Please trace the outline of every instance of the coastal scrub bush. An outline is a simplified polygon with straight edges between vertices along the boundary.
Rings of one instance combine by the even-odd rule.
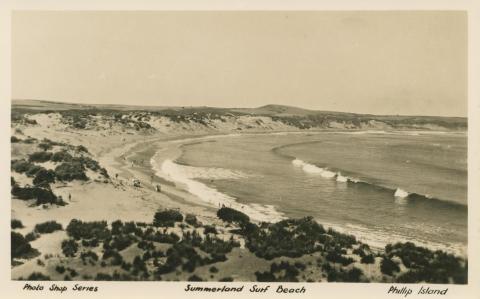
[[[155,213],[154,218],[153,225],[159,227],[173,227],[175,222],[182,222],[183,220],[183,216],[179,211],[175,210],[167,209],[168,210],[159,211]]]
[[[17,143],[23,141],[15,136],[11,136],[11,143]]]
[[[414,282],[424,281],[430,283],[448,283],[452,280],[456,283],[466,283],[468,274],[468,263],[461,258],[440,250],[433,251],[427,248],[417,246],[409,241],[405,243],[397,243],[393,245],[387,246],[385,252],[390,257],[396,256],[400,258],[402,262],[410,271],[404,273],[397,278],[399,282],[405,282],[416,281]]]
[[[212,233],[213,234],[217,234],[217,230],[216,230],[215,226],[211,225],[205,225],[204,228],[204,234],[208,234]]]
[[[217,217],[226,222],[242,223],[246,223],[250,221],[249,217],[245,214],[241,212],[231,208],[225,207],[223,207],[217,211]]]
[[[258,282],[298,282],[297,276],[300,272],[295,266],[290,264],[291,263],[284,261],[279,262],[281,263],[272,263],[270,267],[270,271],[262,272],[258,272],[260,271],[255,272],[256,277]]]
[[[190,225],[195,226],[193,227],[198,227],[199,225],[199,223],[196,216],[192,214],[186,214],[185,218],[185,222]]]
[[[25,239],[29,242],[33,241],[39,238],[40,236],[41,235],[37,232],[33,231],[34,232],[31,232],[25,235]]]
[[[30,169],[32,166],[36,166],[34,164],[23,159],[19,160],[12,160],[11,163],[11,169],[16,172],[19,173],[23,173]]]
[[[325,233],[325,229],[310,217],[306,217],[299,219],[286,219],[273,224],[266,224],[257,229],[252,229],[253,233],[246,235],[246,247],[258,257],[264,258],[268,260],[272,259],[276,257],[285,256],[294,258],[299,257],[305,254],[311,253],[322,250],[322,246],[318,244]]]
[[[380,268],[382,273],[388,275],[392,276],[394,272],[396,272],[400,271],[400,269],[398,265],[388,257],[384,257],[381,262],[381,266]]]
[[[99,260],[98,255],[94,252],[90,250],[86,252],[82,252],[80,255],[80,257],[85,265],[88,260],[92,265]]]
[[[37,253],[37,251],[31,247],[30,243],[27,240],[22,234],[15,232],[11,231],[11,257],[14,258],[22,258],[31,256]]]
[[[43,143],[39,143],[37,146],[41,149],[45,151],[52,149],[53,146],[49,143],[41,142]]]
[[[83,145],[79,145],[75,147],[76,151],[78,152],[89,153],[88,149],[84,146]]]
[[[36,281],[48,281],[52,279],[50,277],[43,274],[44,273],[37,272],[33,272],[28,276],[27,280]]]
[[[88,178],[85,173],[85,169],[83,165],[81,163],[77,162],[63,162],[62,164],[58,165],[55,169],[55,174],[58,179],[63,181],[82,180],[88,180]]]
[[[366,264],[373,264],[375,261],[374,256],[371,254],[367,255],[364,255],[361,259],[361,263]]]
[[[66,228],[67,234],[77,240],[84,239],[93,239],[95,238],[99,240],[103,240],[111,236],[110,231],[107,226],[107,221],[101,221],[83,222],[77,219],[72,219]]]
[[[55,268],[56,271],[61,274],[65,273],[66,270],[64,266],[59,265],[58,264]]]
[[[61,246],[63,254],[67,257],[74,257],[78,249],[78,245],[74,239],[70,239],[62,241]]]
[[[43,168],[44,169],[40,169],[36,174],[33,180],[33,184],[36,185],[41,185],[43,186],[55,182],[55,172],[52,170],[47,170]]]
[[[116,249],[116,250],[120,251],[126,248],[132,244],[133,242],[132,237],[128,236],[130,235],[125,235],[121,234],[120,235],[114,236],[111,241],[110,244],[111,247]]]
[[[329,268],[327,271],[327,281],[330,282],[361,282],[362,280],[361,278],[363,274],[362,270],[355,267],[352,268],[348,270],[341,269],[337,270],[334,268]]]
[[[341,265],[346,266],[354,262],[354,260],[353,259],[349,257],[345,257],[337,252],[335,251],[329,251],[326,256],[326,259],[331,262],[343,264]]]
[[[24,227],[21,221],[16,219],[12,219],[11,222],[11,228],[14,229],[20,228],[24,228]]]
[[[44,151],[42,152],[35,152],[29,155],[29,161],[32,162],[38,162],[42,163],[50,160],[52,156],[52,153],[50,152]]]
[[[48,221],[43,223],[37,224],[35,226],[35,231],[42,234],[51,233],[58,230],[63,230],[63,228],[61,224],[56,222],[57,221]]]
[[[25,173],[26,176],[31,177],[35,177],[38,172],[42,170],[45,170],[45,168],[40,166],[36,165],[33,164]]]
[[[14,185],[11,190],[11,194],[19,199],[24,200],[36,199],[36,205],[46,204],[48,203],[60,205],[64,204],[49,188],[33,187],[19,187],[18,185]]]
[[[123,262],[123,257],[119,254],[117,250],[111,248],[107,248],[104,252],[102,258],[104,260],[111,259],[111,264],[114,265],[121,265],[124,261]]]
[[[172,232],[169,234],[164,234],[158,231],[154,234],[148,235],[146,238],[146,240],[162,243],[166,243],[171,244],[177,243],[180,239],[180,237],[174,233]]]
[[[196,275],[193,275],[189,277],[188,280],[189,281],[202,281],[204,280],[200,277]]]
[[[63,151],[59,151],[52,154],[51,161],[56,162],[68,162],[72,161],[73,157],[65,150],[61,150]]]

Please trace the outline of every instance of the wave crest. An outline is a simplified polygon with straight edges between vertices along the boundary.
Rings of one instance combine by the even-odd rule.
[[[227,206],[236,209],[245,213],[255,220],[261,221],[274,222],[278,221],[284,218],[283,214],[277,211],[274,206],[270,205],[252,204],[244,204],[237,202],[235,198],[221,192],[216,189],[193,179],[197,178],[204,179],[240,179],[248,176],[242,172],[219,168],[195,167],[178,164],[169,159],[157,162],[153,156],[151,163],[156,173],[156,175],[165,179],[184,186],[185,190],[197,197],[204,202],[217,208],[223,206]]]

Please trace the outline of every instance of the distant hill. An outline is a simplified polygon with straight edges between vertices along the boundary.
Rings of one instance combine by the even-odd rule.
[[[467,118],[459,117],[418,116],[382,115],[361,114],[340,112],[310,110],[291,106],[277,105],[267,105],[256,108],[227,108],[205,107],[173,107],[151,106],[117,105],[79,104],[37,100],[13,100],[12,102],[12,113],[30,113],[55,112],[70,113],[81,110],[83,115],[90,113],[132,113],[147,112],[158,117],[165,117],[176,122],[193,122],[208,126],[209,121],[215,119],[222,119],[222,121],[241,116],[262,117],[267,117],[271,122],[278,123],[297,129],[323,129],[327,128],[338,129],[415,129],[438,130],[467,130]]]

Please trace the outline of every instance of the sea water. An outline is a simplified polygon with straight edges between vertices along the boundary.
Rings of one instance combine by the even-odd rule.
[[[353,234],[363,241],[378,247],[398,241],[410,241],[435,249],[442,249],[459,254],[466,254],[467,238],[467,139],[464,133],[400,132],[321,132],[301,134],[285,133],[224,136],[186,142],[181,145],[182,155],[174,161],[170,160],[155,161],[163,176],[184,186],[190,192],[213,206],[227,205],[241,210],[255,218],[273,221],[287,217],[313,216],[318,222],[341,231]]]

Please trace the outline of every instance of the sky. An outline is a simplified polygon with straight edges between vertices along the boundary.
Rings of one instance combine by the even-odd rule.
[[[15,11],[12,16],[12,99],[37,99],[81,103],[181,106],[254,107],[272,104],[296,106],[310,109],[378,114],[467,116],[467,18],[464,12],[405,11],[363,12],[280,12],[175,12]]]

